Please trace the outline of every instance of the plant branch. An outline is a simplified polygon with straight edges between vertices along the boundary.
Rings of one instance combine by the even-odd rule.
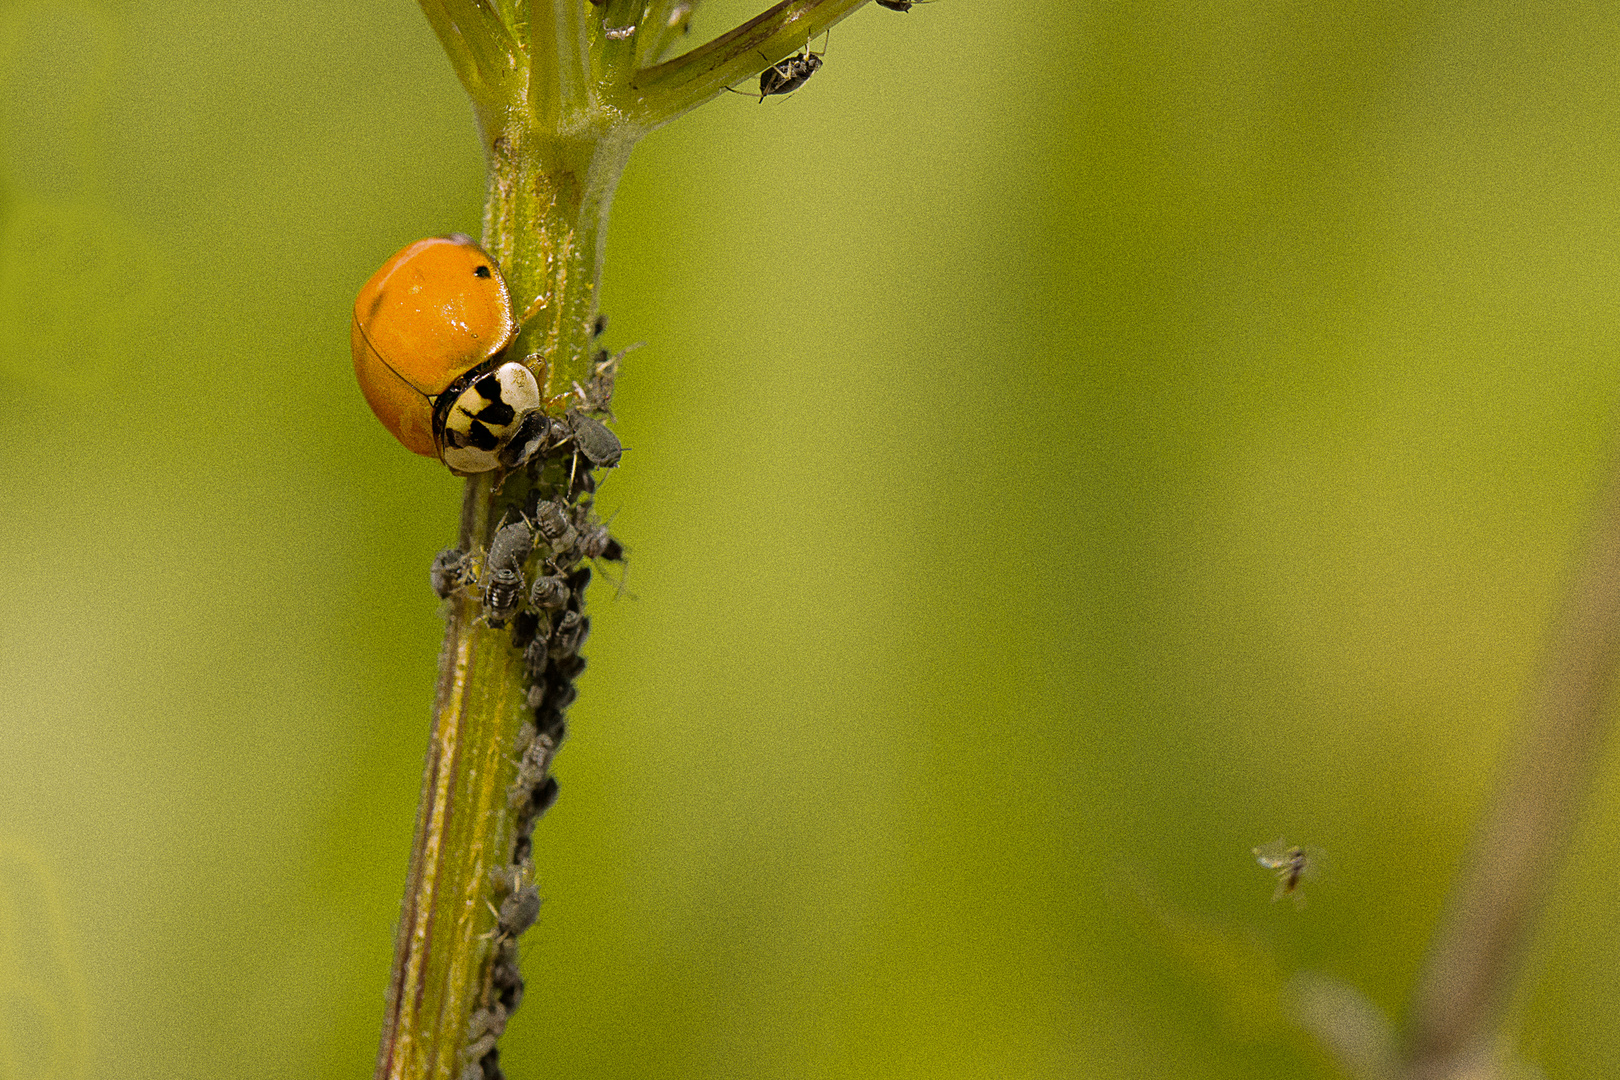
[[[784,0],[761,15],[706,44],[669,61],[635,73],[632,85],[640,96],[628,116],[647,131],[659,127],[796,52],[864,4],[869,0]]]
[[[579,0],[529,0],[533,73],[530,80],[529,103],[532,126],[539,131],[562,133],[578,127],[593,106],[589,75],[590,67],[584,15]]]
[[[595,38],[593,53],[597,60],[597,77],[610,86],[618,86],[628,81],[629,74],[633,70],[638,39],[651,28],[647,21],[647,10],[642,0],[607,0],[600,20],[591,20]]]
[[[1546,663],[1527,706],[1526,731],[1503,772],[1435,937],[1409,1012],[1408,1075],[1415,1080],[1457,1076],[1490,1051],[1492,1038],[1532,937],[1552,879],[1561,864],[1609,725],[1613,684],[1620,653],[1620,465],[1613,465],[1588,546],[1551,635]]]
[[[581,495],[592,490],[590,465],[577,475],[579,457],[610,467],[612,435],[573,416],[561,424],[568,463],[543,454],[501,478],[485,473],[467,479],[455,565],[473,568],[449,593],[433,721],[376,1071],[377,1080],[449,1080],[498,1072],[495,1040],[523,996],[515,940],[539,908],[532,880],[529,831],[557,792],[548,767],[566,729],[564,714],[584,662],[576,650],[589,628],[582,603],[587,571],[577,561],[618,548]],[[609,208],[632,147],[643,134],[800,48],[867,0],[791,0],[691,54],[636,75],[640,34],[661,51],[690,15],[691,0],[443,0],[420,0],[475,106],[489,167],[482,246],[501,267],[521,329],[504,356],[522,361],[540,378],[551,417],[562,417],[577,386],[594,385],[598,292]],[[481,588],[501,580],[489,567],[496,528],[518,520],[540,537],[543,521],[552,521],[544,557],[526,547],[501,572],[549,577],[567,596],[561,604],[533,599],[530,611],[494,618]],[[596,539],[590,551],[559,539],[569,522]]]
[[[516,95],[526,71],[522,50],[501,13],[487,0],[419,0],[420,6],[451,61],[452,65],[473,103],[482,129],[488,131],[499,126],[498,115]]]
[[[376,1080],[452,1080],[480,1050],[468,1024],[495,1007],[494,962],[502,947],[493,906],[512,872],[523,873],[526,855],[514,856],[516,821],[526,803],[508,798],[518,780],[519,759],[536,734],[525,699],[532,676],[510,630],[488,626],[475,588],[451,595],[432,729]],[[547,396],[563,395],[576,381],[587,382],[607,212],[633,140],[608,134],[595,141],[563,140],[515,122],[494,136],[484,246],[500,262],[523,326],[512,350],[545,378]],[[465,553],[487,552],[496,526],[530,511],[530,498],[567,499],[572,479],[558,465],[535,473],[520,470],[497,484],[490,473],[471,476],[465,487],[459,545]]]

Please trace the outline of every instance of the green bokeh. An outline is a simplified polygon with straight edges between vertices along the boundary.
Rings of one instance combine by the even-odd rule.
[[[1610,4],[1449,6],[1164,2],[1064,5],[946,0],[902,15],[869,7],[832,32],[824,69],[797,95],[763,104],[729,96],[645,140],[619,189],[603,290],[612,346],[632,344],[615,403],[628,453],[600,499],[632,553],[631,599],[598,589],[588,671],[557,768],[564,795],[535,838],[545,909],[526,943],[530,992],[502,1047],[512,1077],[1328,1077],[1332,1070],[1278,1009],[1276,987],[1301,968],[1333,974],[1398,1011],[1529,678],[1614,434],[1620,205],[1620,25]],[[12,2],[0,10],[0,548],[0,1077],[355,1077],[371,1069],[415,808],[440,627],[425,570],[454,532],[459,482],[392,443],[352,386],[345,327],[354,290],[387,255],[420,235],[478,228],[483,172],[469,107],[415,5]],[[1606,767],[1520,1003],[1524,1053],[1555,1079],[1620,1070],[1615,769]],[[1334,868],[1303,909],[1277,903],[1248,849],[1281,834],[1328,849]],[[694,34],[715,34],[757,5],[707,8]]]

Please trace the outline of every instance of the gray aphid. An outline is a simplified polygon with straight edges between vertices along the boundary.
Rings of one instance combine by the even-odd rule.
[[[489,545],[487,563],[490,567],[519,569],[527,559],[533,547],[533,533],[528,523],[521,521],[508,524],[497,530]]]
[[[517,570],[507,567],[498,567],[490,573],[485,587],[483,599],[485,619],[491,627],[501,627],[518,609],[523,601],[524,585],[522,574]]]
[[[501,903],[498,915],[500,931],[510,937],[516,937],[532,926],[537,919],[541,904],[541,900],[536,886],[531,883],[521,887],[512,893]]]
[[[597,467],[612,468],[619,463],[623,448],[618,438],[599,420],[578,411],[569,411],[567,421],[571,429],[573,442],[581,454]]]
[[[447,599],[465,580],[466,563],[467,559],[466,554],[458,549],[447,549],[439,552],[434,559],[430,572],[430,581],[434,592],[441,599]]]
[[[577,539],[566,504],[555,500],[539,502],[535,511],[535,527],[555,553],[561,554],[571,550]]]

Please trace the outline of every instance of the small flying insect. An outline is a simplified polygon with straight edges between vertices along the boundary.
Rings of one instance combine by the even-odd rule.
[[[899,12],[909,12],[917,3],[931,3],[935,0],[876,0],[880,7]]]
[[[1302,880],[1313,880],[1317,877],[1322,861],[1322,853],[1315,848],[1291,845],[1283,838],[1251,849],[1258,863],[1263,867],[1275,871],[1278,883],[1272,898],[1273,902],[1287,895],[1293,895],[1296,905],[1304,905],[1304,893],[1298,890]]]

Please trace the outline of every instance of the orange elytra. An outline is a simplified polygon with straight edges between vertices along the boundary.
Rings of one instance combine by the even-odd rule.
[[[459,472],[478,472],[498,467],[493,450],[481,447],[484,441],[504,445],[517,421],[477,423],[505,412],[520,414],[537,404],[538,390],[528,392],[534,378],[519,364],[501,365],[501,378],[473,393],[469,384],[495,367],[494,361],[509,347],[518,330],[508,290],[495,261],[467,236],[456,234],[417,241],[394,255],[362,287],[356,299],[351,330],[351,347],[356,376],[364,396],[383,425],[414,453],[440,458]],[[447,410],[440,405],[471,403],[472,416],[451,418],[452,431],[446,436]],[[478,446],[467,450],[469,427]],[[508,400],[499,398],[503,386]]]

